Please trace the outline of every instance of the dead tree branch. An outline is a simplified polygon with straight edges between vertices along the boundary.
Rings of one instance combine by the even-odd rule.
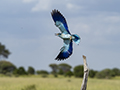
[[[81,87],[81,90],[86,90],[87,86],[87,82],[88,78],[89,70],[86,59],[86,56],[83,55],[84,67],[84,75]]]

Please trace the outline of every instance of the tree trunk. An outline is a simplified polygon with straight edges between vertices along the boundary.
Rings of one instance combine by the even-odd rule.
[[[81,90],[86,90],[87,86],[87,82],[88,78],[89,70],[86,59],[86,56],[83,55],[84,67],[84,75],[81,87]]]

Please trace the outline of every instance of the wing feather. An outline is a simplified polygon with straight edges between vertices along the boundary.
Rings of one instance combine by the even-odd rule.
[[[51,14],[56,26],[60,29],[62,33],[64,33],[69,34],[67,33],[71,34],[70,33],[68,29],[67,23],[64,17],[58,10],[54,9],[51,13]]]
[[[62,48],[60,49],[60,53],[58,55],[55,59],[58,60],[63,60],[68,58],[72,53],[73,49],[72,44],[72,39],[71,41],[69,40],[64,40],[64,44]]]

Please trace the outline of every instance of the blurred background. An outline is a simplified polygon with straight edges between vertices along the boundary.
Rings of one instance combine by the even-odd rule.
[[[8,61],[12,63],[17,67],[23,67],[27,70],[29,66],[33,66],[35,70],[46,70],[50,72],[52,69],[48,66],[53,63],[57,64],[66,63],[74,67],[80,64],[83,64],[82,55],[84,55],[87,57],[87,61],[90,69],[99,70],[97,71],[102,70],[106,68],[120,68],[120,13],[120,9],[119,11],[120,5],[119,6],[120,1],[118,0],[85,0],[60,0],[59,2],[56,0],[1,0],[0,3],[0,42],[1,46],[5,46],[4,47],[5,52],[1,52],[0,56],[0,60],[4,60]],[[74,34],[78,34],[81,38],[81,42],[80,42],[79,46],[74,43],[73,48],[73,52],[72,56],[68,59],[63,61],[56,61],[54,60],[63,44],[62,40],[55,36],[54,34],[60,32],[58,28],[55,26],[53,21],[51,17],[51,12],[53,9],[57,9],[65,16],[70,32]]]

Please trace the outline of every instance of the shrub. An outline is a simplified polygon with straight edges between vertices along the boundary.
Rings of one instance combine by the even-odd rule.
[[[115,74],[115,76],[120,76],[120,70],[117,68],[113,68],[112,70]]]
[[[62,69],[59,69],[59,70],[58,74],[63,75],[64,75],[64,73]]]
[[[39,74],[50,74],[45,70],[37,70],[36,73]]]
[[[53,77],[58,77],[58,75],[56,74],[52,74],[55,76]]]
[[[28,66],[28,70],[27,73],[30,74],[35,74],[35,72],[34,68],[30,66],[29,68]]]
[[[73,72],[71,71],[67,71],[69,72],[66,72],[65,76],[69,76],[69,77],[73,76]]]
[[[97,79],[98,78],[102,78],[100,79],[104,78],[109,79],[115,76],[115,74],[112,70],[108,69],[105,69],[101,71],[96,74]]]
[[[0,73],[4,74],[8,73],[12,73],[16,68],[17,67],[10,62],[6,61],[0,61]]]
[[[75,67],[74,68],[74,73],[75,77],[83,77],[84,72],[83,69],[83,65],[79,65]]]
[[[27,75],[27,73],[24,68],[25,67],[19,67],[19,68],[14,70],[13,74],[16,75]]]
[[[89,69],[89,77],[94,78],[97,72],[98,71],[95,71],[91,69],[90,71]]]

